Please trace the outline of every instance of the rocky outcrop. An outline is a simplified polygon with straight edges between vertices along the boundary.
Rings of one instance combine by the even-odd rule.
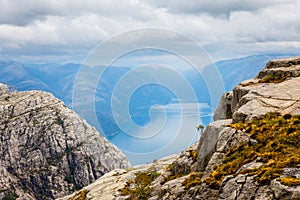
[[[300,114],[300,56],[295,58],[283,59],[269,62],[264,69],[260,72],[256,78],[240,84],[233,91],[233,98],[231,107],[234,114],[233,119],[234,121],[249,120],[264,115],[269,112],[278,112],[282,114],[290,113],[293,114]]]
[[[8,93],[9,89],[8,89],[7,85],[0,83],[0,95],[7,93]]]
[[[215,111],[214,116],[214,120],[217,121],[217,120],[230,119],[232,118],[232,111],[231,107],[232,103],[232,99],[233,95],[232,92],[228,92],[223,94],[220,100],[220,102],[216,110]]]
[[[110,143],[88,124],[75,113],[69,109],[59,100],[48,93],[36,91],[24,92],[8,92],[7,86],[0,84],[0,199],[38,199],[52,199],[67,195],[91,183],[111,170],[118,168],[127,168],[131,166],[126,158],[115,146]]]
[[[292,57],[294,58],[289,58],[272,61],[270,61],[262,71],[260,71],[257,77],[257,78],[262,79],[266,77],[271,77],[269,76],[285,78],[298,77],[300,76],[300,57]]]
[[[138,166],[132,169],[112,172],[99,179],[93,184],[80,191],[63,199],[78,199],[82,197],[89,199],[149,199],[153,200],[168,199],[189,199],[250,200],[295,199],[300,199],[300,142],[299,138],[300,128],[300,100],[300,57],[270,61],[256,78],[244,82],[238,85],[232,92],[224,94],[214,116],[215,121],[208,126],[203,133],[198,143],[190,147],[171,159],[162,159],[147,165]],[[102,186],[108,183],[108,187]]]
[[[224,128],[224,127],[230,123],[230,121],[228,120],[220,120],[214,122],[209,125],[208,126],[203,133],[200,139],[198,147],[197,159],[197,163],[195,166],[194,171],[204,171],[208,164],[212,156],[218,147],[218,145],[220,133]]]
[[[292,78],[276,84],[272,83],[264,83],[244,85],[242,84],[236,87],[233,92],[234,97],[232,106],[233,110],[233,118],[234,122],[243,121],[248,121],[259,117],[264,115],[269,112],[277,112],[283,114],[289,113],[294,114],[300,114],[300,77]],[[257,79],[252,82],[258,81]]]

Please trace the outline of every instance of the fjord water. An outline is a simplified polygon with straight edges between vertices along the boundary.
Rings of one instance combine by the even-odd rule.
[[[189,102],[178,98],[169,88],[154,82],[140,86],[131,94],[128,104],[130,115],[130,119],[122,119],[122,116],[126,114],[122,107],[117,110],[117,113],[113,113],[111,99],[116,99],[120,102],[126,101],[118,94],[113,94],[115,86],[121,78],[125,74],[130,70],[129,68],[115,67],[110,67],[102,74],[102,79],[97,88],[95,107],[97,115],[102,131],[109,140],[116,145],[123,151],[133,164],[139,164],[152,161],[166,155],[178,152],[195,142],[199,138],[200,134],[196,128],[199,123],[207,125],[211,120],[212,109],[210,106],[208,91],[200,75],[189,81],[191,85],[195,86],[194,90],[197,97],[197,102]],[[125,87],[133,81],[131,80],[121,86]],[[145,78],[141,76],[135,76],[137,80]],[[121,122],[124,129],[118,126]],[[203,87],[200,90],[198,86],[199,85]],[[136,126],[131,127],[133,122]],[[103,116],[107,117],[104,120]]]

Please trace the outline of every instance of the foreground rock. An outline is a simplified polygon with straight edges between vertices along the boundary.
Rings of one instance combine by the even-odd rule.
[[[111,144],[92,127],[88,124],[75,113],[66,107],[62,102],[55,98],[50,94],[38,91],[22,92],[9,92],[6,86],[2,84],[0,86],[0,198],[13,199],[52,199],[64,196],[91,183],[108,172],[116,168],[127,168],[131,166],[126,158],[115,146]]]
[[[168,199],[213,199],[240,200],[300,199],[300,114],[300,84],[300,57],[269,62],[259,75],[255,78],[240,84],[231,92],[223,95],[219,106],[214,117],[216,121],[210,124],[203,133],[199,142],[176,156],[162,159],[150,164],[140,166],[127,170],[115,170],[102,177],[92,184],[63,199],[149,199],[153,200]]]
[[[117,169],[110,172],[106,174],[102,177],[82,190],[73,194],[59,199],[61,200],[76,199],[80,199],[80,197],[84,197],[87,199],[103,199],[107,200],[112,199],[124,199],[128,197],[128,195],[122,196],[122,190],[126,185],[129,180],[134,180],[136,176],[140,173],[145,172],[150,175],[155,172],[160,175],[160,181],[169,175],[165,170],[166,166],[172,164],[178,157],[178,155],[174,155],[167,157],[157,161],[151,164],[140,165],[132,168],[126,169]],[[85,195],[80,191],[86,191],[87,193]],[[156,183],[153,183],[154,188]],[[158,185],[159,183],[158,179],[157,181]]]

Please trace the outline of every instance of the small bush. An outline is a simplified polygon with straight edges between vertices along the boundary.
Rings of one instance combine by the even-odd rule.
[[[161,174],[155,171],[149,172],[150,171],[145,171],[143,172],[139,172],[135,174],[136,176],[134,180],[130,180],[126,183],[125,187],[119,190],[122,193],[120,194],[124,196],[131,195],[126,199],[130,200],[141,199],[148,199],[151,195],[151,190],[150,186],[153,181]]]

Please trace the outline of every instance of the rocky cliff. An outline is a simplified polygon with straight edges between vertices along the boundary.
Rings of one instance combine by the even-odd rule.
[[[0,199],[52,199],[67,195],[91,183],[108,172],[116,168],[127,168],[131,166],[126,158],[115,146],[110,143],[88,124],[75,113],[69,109],[59,100],[48,93],[38,91],[22,92],[9,92],[6,85],[0,84]]]
[[[61,199],[149,199],[153,200],[164,199],[250,199],[300,199],[300,61],[300,57],[271,61],[266,66],[255,78],[244,82],[235,87],[232,92],[224,94],[214,116],[215,121],[208,126],[203,133],[198,143],[185,150],[181,154],[168,157],[146,165],[137,166],[126,170],[114,170],[106,174],[92,184],[77,192]]]

